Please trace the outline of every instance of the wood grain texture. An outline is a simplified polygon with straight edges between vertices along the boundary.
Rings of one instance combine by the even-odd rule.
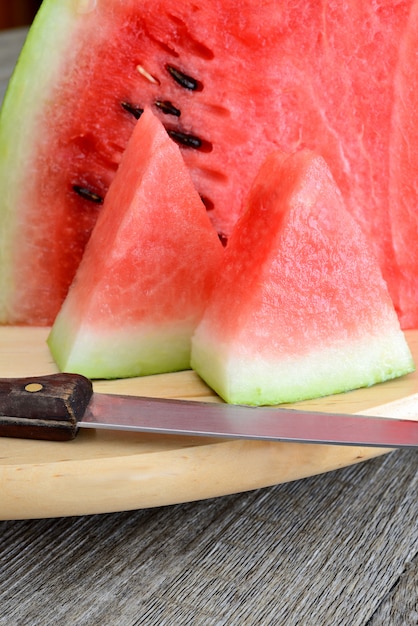
[[[8,80],[12,72],[27,33],[27,29],[23,28],[8,30],[0,33],[0,101],[2,100],[6,89]]]
[[[215,497],[269,486],[329,471],[363,461],[385,453],[384,449],[352,446],[311,445],[279,442],[232,440],[84,430],[72,442],[55,442],[0,438],[0,519],[18,519],[103,513],[166,505]],[[0,377],[37,377],[57,371],[46,342],[48,328],[0,327]],[[192,370],[179,373],[111,381],[96,381],[94,388],[114,393],[220,401]],[[418,391],[418,371],[409,375],[373,387],[299,403],[309,410],[348,412],[380,412],[377,405],[399,400]],[[418,331],[411,331],[407,336],[418,362]],[[381,414],[402,416],[395,408]],[[416,410],[412,402],[412,416],[416,418]]]
[[[73,517],[0,522],[0,626],[154,626],[347,626],[416,626],[418,622],[418,560],[417,451],[398,451],[344,469],[267,488],[196,502],[129,512]],[[24,31],[0,34],[0,86],[4,91],[5,81],[23,40]],[[389,384],[391,400],[405,394],[402,381]],[[409,377],[407,394],[417,392]],[[2,354],[11,347],[2,343]],[[156,384],[151,393],[159,392]]]
[[[1,522],[0,579],[7,582],[0,591],[0,625],[21,624],[49,624],[148,626],[192,624],[205,626],[234,625],[294,626],[302,624],[356,626],[416,625],[418,528],[417,521],[417,453],[403,451],[390,454],[357,466],[271,488],[199,502],[134,512],[51,520]]]
[[[412,560],[407,562],[401,575],[392,588],[386,595],[369,622],[367,626],[380,626],[383,624],[418,624],[418,602],[417,597],[418,575],[418,554]]]

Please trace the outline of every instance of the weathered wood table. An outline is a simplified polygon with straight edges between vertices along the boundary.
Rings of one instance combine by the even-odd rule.
[[[13,480],[17,501],[25,465],[17,466],[14,478],[4,451],[0,465],[0,626],[78,625],[83,626],[149,626],[193,624],[199,626],[297,626],[377,626],[418,625],[418,509],[417,450],[392,452],[348,467],[281,484],[189,502],[120,512],[57,516],[51,518],[23,519],[9,517],[8,503],[13,500]],[[0,34],[0,90],[1,97],[26,33],[18,30]],[[0,355],[4,355],[1,375],[5,375],[10,347],[3,334],[0,338]],[[405,382],[405,392],[416,390],[416,376]],[[37,510],[35,501],[39,490],[34,473],[32,510]],[[385,401],[402,388],[394,384],[380,401]],[[42,470],[42,459],[36,465]]]

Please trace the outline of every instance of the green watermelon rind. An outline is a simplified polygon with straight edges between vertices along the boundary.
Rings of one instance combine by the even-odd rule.
[[[258,173],[249,196],[247,211],[238,222],[230,240],[212,297],[192,340],[191,366],[226,402],[253,405],[290,403],[367,387],[414,371],[413,359],[377,263],[360,228],[347,211],[325,160],[314,152],[305,149],[286,156],[281,152],[271,153]]]
[[[31,27],[8,85],[0,112],[0,187],[3,198],[1,205],[0,260],[0,323],[8,322],[8,312],[5,303],[12,301],[11,295],[16,287],[16,280],[13,272],[17,262],[14,258],[13,243],[18,240],[21,224],[25,217],[23,213],[14,211],[21,190],[25,188],[25,173],[31,170],[31,148],[39,139],[36,129],[46,101],[60,75],[62,58],[71,59],[77,55],[77,48],[72,45],[71,33],[80,20],[81,13],[76,11],[76,3],[71,0],[44,0]],[[48,67],[48,72],[39,72],[37,67]],[[67,37],[63,38],[62,32],[67,32]]]
[[[51,352],[60,370],[79,373],[92,378],[121,378],[179,371],[190,368],[191,337],[201,316],[223,253],[223,248],[194,186],[178,146],[170,139],[163,126],[150,109],[146,109],[136,124],[106,198],[73,283],[51,329],[48,341]]]
[[[388,331],[373,337],[368,335],[356,340],[351,338],[298,355],[275,358],[271,355],[254,354],[251,350],[251,340],[247,346],[247,355],[241,341],[234,347],[222,345],[222,338],[217,338],[201,324],[192,339],[191,366],[208,385],[222,398],[229,403],[255,406],[291,403],[349,391],[354,389],[371,386],[409,373],[414,370],[414,362],[402,331]]]
[[[102,330],[96,330],[86,325],[84,329],[73,329],[64,315],[58,317],[48,338],[48,345],[60,370],[72,373],[80,373],[92,379],[101,378],[105,379],[126,378],[137,376],[144,376],[185,370],[190,368],[190,339],[196,323],[177,323],[143,327],[140,333],[137,327],[133,328],[109,329],[108,335]],[[103,346],[111,346],[111,349],[104,349]]]

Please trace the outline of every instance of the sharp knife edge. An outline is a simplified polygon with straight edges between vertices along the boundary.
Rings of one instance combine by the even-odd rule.
[[[272,407],[252,407],[214,402],[205,402],[93,393],[92,382],[81,375],[62,373],[53,375],[16,379],[0,379],[0,435],[12,437],[58,440],[74,439],[79,427],[112,429],[176,435],[205,436],[215,438],[231,438],[341,445],[374,446],[381,448],[418,447],[418,394],[413,395],[354,414],[342,414],[337,411],[323,412],[304,409],[303,405],[296,408]]]
[[[219,403],[151,398],[141,398],[139,407],[139,397],[95,394],[79,424],[82,427],[139,431],[152,433],[227,438],[256,439],[291,442],[384,447],[417,447],[418,441],[418,394],[407,398],[353,414],[330,413],[275,407],[251,407]]]

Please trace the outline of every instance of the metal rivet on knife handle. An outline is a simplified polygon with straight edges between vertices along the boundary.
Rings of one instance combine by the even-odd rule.
[[[90,380],[80,375],[55,374],[26,378],[16,378],[0,379],[0,436],[61,441],[68,441],[76,437],[78,420],[82,418],[93,393],[92,384]]]

